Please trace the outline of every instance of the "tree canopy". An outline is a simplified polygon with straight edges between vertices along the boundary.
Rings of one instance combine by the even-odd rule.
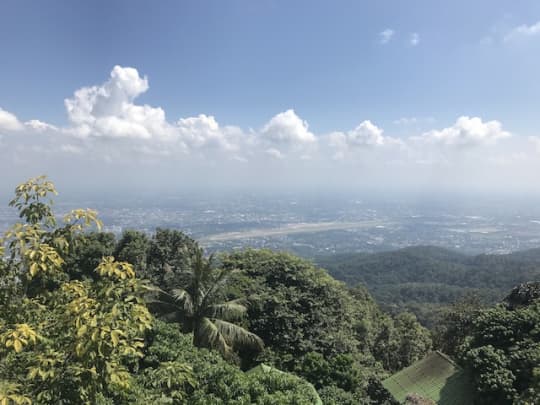
[[[346,286],[309,261],[284,253],[251,249],[208,257],[195,241],[180,231],[159,229],[152,235],[128,230],[119,238],[102,231],[96,211],[76,209],[59,218],[53,211],[54,184],[39,176],[17,187],[11,205],[18,211],[21,221],[13,225],[0,240],[0,403],[12,404],[208,404],[314,404],[320,396],[324,404],[395,404],[380,380],[423,358],[432,348],[431,333],[409,312],[385,313],[363,286]],[[488,308],[474,296],[467,296],[446,308],[442,307],[433,332],[435,347],[444,349],[470,373],[480,403],[540,403],[540,288],[538,282],[520,284],[500,303]],[[462,263],[469,261],[437,250],[429,252],[440,260],[453,260]],[[507,258],[506,263],[522,260],[528,270],[536,257],[531,252],[521,259]],[[277,372],[266,373],[245,372],[263,363]],[[474,261],[494,263],[490,258],[478,257]],[[411,395],[409,403],[421,400]]]
[[[540,299],[537,294],[538,283],[531,283],[527,285],[517,286],[510,294],[505,302],[492,307],[481,310],[474,318],[465,341],[459,351],[459,355],[463,363],[470,371],[476,386],[478,395],[478,403],[490,403],[511,404],[516,403],[529,404],[540,403]],[[518,306],[513,299],[520,296],[523,291],[529,292],[529,299],[519,301]]]
[[[205,404],[214,397],[216,404],[259,404],[282,403],[313,404],[313,389],[300,378],[292,375],[247,376],[237,367],[222,360],[221,356],[193,346],[191,334],[182,334],[178,325],[156,321],[147,307],[146,297],[155,288],[149,280],[138,278],[137,271],[144,275],[146,257],[140,253],[152,248],[152,242],[146,244],[140,234],[128,234],[118,246],[111,235],[85,231],[102,227],[96,212],[91,210],[74,210],[66,214],[59,225],[49,197],[56,194],[55,186],[44,177],[37,177],[17,187],[15,198],[10,204],[19,210],[22,222],[13,225],[1,239],[0,252],[0,404],[143,404],[152,403],[175,404]],[[116,260],[112,252],[137,264]],[[171,256],[183,261],[177,251],[172,251]],[[167,256],[165,264],[176,263]]]
[[[332,276],[352,286],[360,284],[367,288],[384,310],[393,313],[408,311],[415,313],[423,325],[431,328],[436,326],[439,321],[440,311],[467,296],[474,295],[486,304],[493,304],[503,299],[509,290],[518,284],[540,279],[540,249],[536,249],[508,254],[486,254],[470,256],[451,250],[430,246],[414,246],[398,250],[371,254],[363,253],[355,253],[323,256],[316,259],[317,263],[327,269]]]
[[[182,326],[184,331],[193,334],[193,344],[197,347],[202,347],[218,350],[224,358],[229,359],[233,358],[235,354],[235,349],[248,347],[257,350],[262,350],[264,343],[257,335],[234,323],[241,320],[247,312],[247,308],[244,304],[245,298],[240,298],[224,301],[224,292],[230,277],[236,270],[229,268],[214,268],[213,263],[213,257],[204,258],[202,249],[197,249],[183,272],[179,273],[178,287],[168,291],[158,290],[159,299],[153,302],[163,318],[177,320]]]

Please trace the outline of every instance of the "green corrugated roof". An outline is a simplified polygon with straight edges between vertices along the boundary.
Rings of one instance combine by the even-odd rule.
[[[439,352],[432,352],[423,359],[402,370],[383,381],[383,386],[400,402],[404,401],[407,395],[414,393],[426,398],[430,399],[441,405],[467,405],[472,404],[472,397],[473,391],[468,377],[466,373],[450,359],[445,355]]]

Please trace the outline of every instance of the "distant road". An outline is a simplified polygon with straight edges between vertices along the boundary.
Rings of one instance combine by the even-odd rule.
[[[388,224],[379,220],[368,220],[356,222],[329,222],[307,223],[302,223],[288,224],[277,228],[259,229],[254,229],[245,231],[221,233],[207,236],[199,239],[202,242],[213,242],[266,237],[278,236],[303,233],[312,233],[325,231],[351,229],[366,228],[370,228],[378,226],[384,226]]]

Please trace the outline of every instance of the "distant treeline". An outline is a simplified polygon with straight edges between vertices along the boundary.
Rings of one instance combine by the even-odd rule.
[[[323,256],[316,259],[317,264],[326,269],[333,277],[346,283],[350,286],[363,285],[367,287],[378,303],[388,310],[394,312],[406,310],[414,312],[421,321],[431,327],[436,313],[441,306],[450,304],[468,295],[473,295],[488,303],[493,303],[502,299],[514,285],[533,280],[540,280],[540,249],[536,249],[501,255],[489,254],[470,256],[455,251],[432,246],[419,246],[392,251],[372,254],[358,253]]]

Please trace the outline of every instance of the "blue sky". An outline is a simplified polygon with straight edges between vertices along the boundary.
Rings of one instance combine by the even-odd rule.
[[[62,129],[74,125],[63,104],[78,89],[105,83],[114,66],[135,68],[140,78],[147,78],[149,88],[137,92],[134,103],[162,109],[171,123],[181,118],[214,116],[220,127],[233,125],[248,134],[259,133],[277,115],[292,109],[296,115],[280,116],[290,121],[280,130],[298,128],[295,117],[303,121],[317,140],[335,131],[346,133],[367,120],[393,139],[409,139],[452,127],[461,116],[481,118],[483,124],[495,121],[515,139],[540,136],[540,23],[540,2],[536,1],[303,1],[92,1],[85,2],[4,0],[0,5],[0,107],[23,123],[36,119]],[[292,155],[275,146],[264,145],[270,155],[281,158]],[[4,134],[4,148],[15,148],[23,143]],[[312,160],[313,152],[297,154],[305,160]],[[234,158],[241,161],[248,158],[235,152]],[[115,137],[102,131],[99,138]],[[301,133],[291,136],[310,140]],[[291,138],[277,134],[272,139]],[[49,162],[44,158],[42,168]]]
[[[0,84],[2,105],[24,118],[39,116],[58,124],[67,120],[61,101],[82,85],[99,83],[115,64],[132,66],[150,77],[152,90],[139,101],[162,106],[168,113],[180,116],[209,113],[228,123],[256,127],[275,112],[294,107],[317,130],[345,129],[368,118],[386,125],[401,117],[433,117],[444,122],[464,113],[499,119],[527,132],[533,132],[540,119],[534,119],[538,109],[540,61],[538,44],[486,45],[481,41],[499,28],[501,35],[515,26],[536,23],[540,18],[540,3],[536,1],[451,1],[173,1],[150,2],[146,1],[8,1],[2,1],[0,17],[0,46],[2,50]],[[382,47],[377,34],[387,28],[396,31],[391,41]],[[407,42],[412,32],[420,34],[420,44],[412,48]]]

